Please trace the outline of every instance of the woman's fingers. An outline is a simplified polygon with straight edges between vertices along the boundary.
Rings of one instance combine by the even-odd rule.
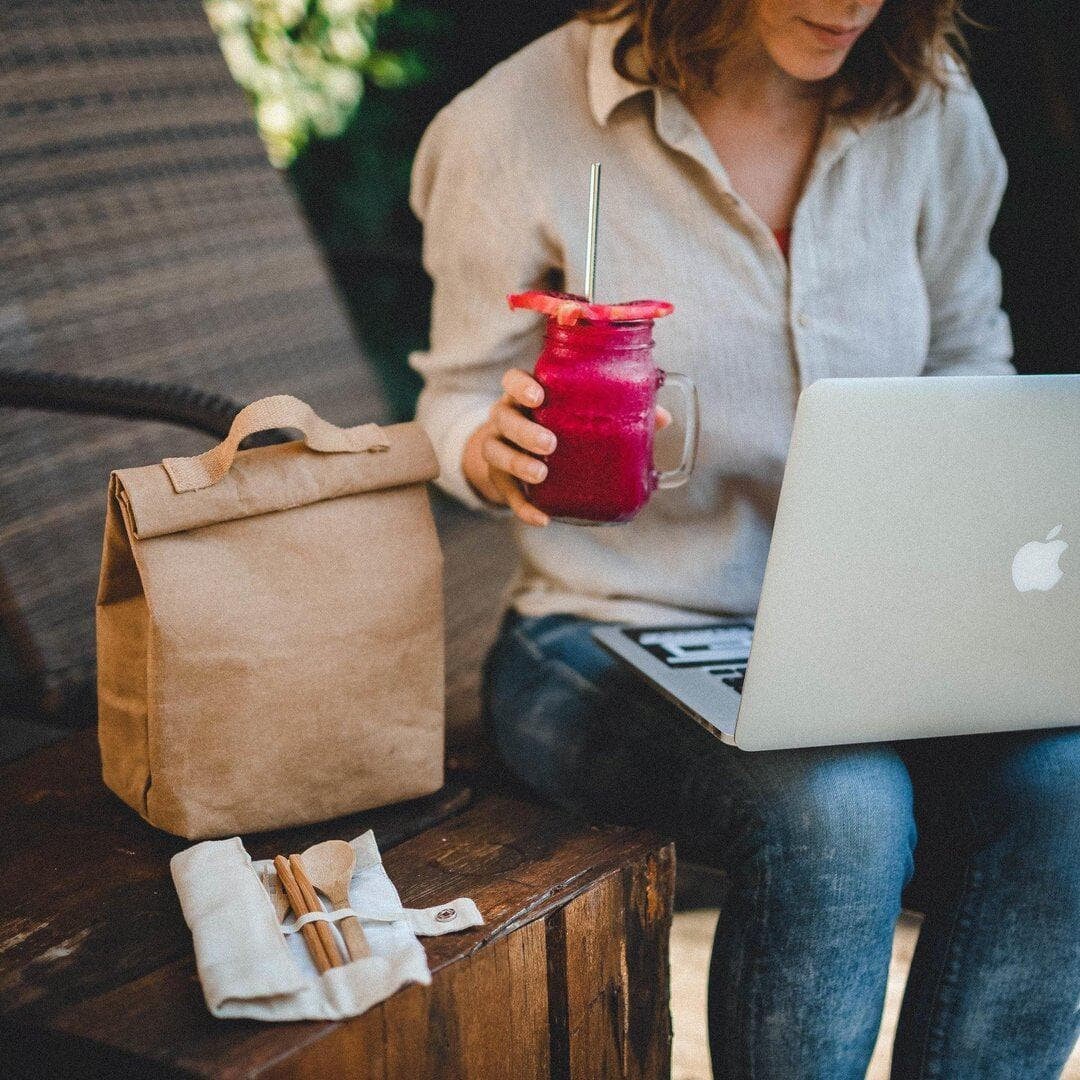
[[[541,483],[547,474],[547,466],[529,454],[514,448],[499,438],[489,437],[484,442],[482,448],[482,456],[489,466],[509,474],[526,483]]]
[[[521,369],[509,369],[502,378],[502,386],[507,395],[516,403],[524,407],[536,407],[542,403],[544,395],[543,387],[530,375]]]
[[[512,458],[520,468],[530,463],[546,473],[543,464],[530,455],[513,449],[499,438],[498,427],[494,419],[489,419],[472,433],[467,441],[462,460],[462,470],[468,483],[487,502],[497,505],[508,505],[520,520],[530,525],[545,526],[550,520],[543,511],[529,503],[517,479],[499,466],[498,462],[509,464]]]
[[[492,418],[499,432],[507,441],[535,454],[548,454],[554,451],[557,442],[554,434],[542,426],[528,419],[515,407],[503,399],[492,409]]]
[[[513,478],[506,472],[493,468],[490,472],[492,480],[507,503],[516,516],[527,524],[543,527],[549,523],[549,519],[546,514],[528,502],[520,488]]]
[[[667,409],[662,406],[656,406],[656,430],[662,430],[671,424],[673,419],[671,414]]]
[[[502,498],[520,520],[534,526],[546,526],[549,522],[548,515],[529,503],[518,482],[538,484],[547,476],[547,466],[519,446],[540,453],[550,452],[554,445],[554,436],[541,426],[530,421],[516,409],[512,392],[508,387],[506,397],[493,407],[490,422],[495,429],[482,443],[481,454],[488,467],[489,477]],[[526,394],[528,387],[523,383],[514,387],[519,393]],[[504,386],[515,386],[514,378],[504,378]],[[515,372],[529,381],[534,382],[522,372]]]

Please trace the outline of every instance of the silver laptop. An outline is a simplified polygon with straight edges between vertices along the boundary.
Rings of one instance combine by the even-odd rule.
[[[702,627],[598,627],[594,637],[718,737],[747,751],[1063,726],[1080,724],[1080,375],[821,379],[801,393],[756,620],[723,618]]]

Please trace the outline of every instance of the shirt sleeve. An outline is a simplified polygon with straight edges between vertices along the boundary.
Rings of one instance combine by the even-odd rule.
[[[1001,307],[1001,273],[989,247],[989,235],[998,211],[1007,178],[1006,164],[980,98],[966,78],[956,73],[940,106],[937,134],[928,149],[931,153],[929,183],[919,225],[918,248],[930,306],[930,337],[925,375],[1012,374],[1012,341],[1008,319]]]
[[[510,366],[531,370],[540,348],[544,323],[532,313],[509,310],[506,294],[542,286],[557,265],[556,248],[547,238],[535,185],[524,177],[517,141],[527,136],[508,132],[468,90],[443,110],[424,133],[413,167],[410,206],[423,224],[423,264],[434,285],[429,349],[411,354],[409,363],[425,378],[416,417],[431,438],[440,466],[439,486],[474,509],[488,507],[465,479],[460,463],[469,435],[487,419],[491,406],[501,395],[501,376]]]

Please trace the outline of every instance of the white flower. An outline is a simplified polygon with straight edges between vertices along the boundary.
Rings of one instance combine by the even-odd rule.
[[[310,113],[311,123],[316,133],[323,138],[331,138],[341,134],[347,124],[352,111],[336,107],[333,103],[323,100],[318,107]]]
[[[399,85],[406,80],[406,71],[393,55],[373,53],[376,18],[395,6],[393,0],[203,0],[206,13],[219,38],[222,53],[233,77],[255,101],[256,121],[272,162],[279,167],[288,167],[313,134],[324,138],[339,135],[348,123],[365,90],[361,67],[380,85]]]
[[[367,58],[370,52],[370,44],[355,26],[332,26],[328,34],[328,41],[331,52],[344,61],[353,64],[358,64]]]
[[[284,66],[288,63],[291,53],[295,52],[295,47],[290,39],[286,35],[278,33],[268,33],[260,36],[259,43],[268,60],[278,66]]]
[[[285,28],[291,28],[298,24],[306,14],[307,8],[306,0],[276,0],[275,7],[282,24]]]
[[[236,0],[205,0],[204,9],[212,28],[219,34],[234,27],[240,27],[247,21],[250,11],[249,6]]]
[[[323,85],[330,98],[348,108],[354,106],[360,99],[362,92],[362,80],[360,75],[352,69],[340,66],[328,66],[323,77]]]
[[[295,159],[300,148],[298,144],[291,139],[271,136],[262,131],[263,142],[266,148],[268,157],[272,165],[278,168],[287,168]]]
[[[227,32],[220,37],[220,48],[232,76],[241,86],[248,87],[252,80],[257,77],[261,65],[250,40],[243,32]]]
[[[293,140],[303,133],[303,122],[287,101],[281,98],[267,98],[259,102],[256,113],[257,122],[261,132],[268,137]]]
[[[313,82],[321,81],[324,71],[328,66],[320,49],[310,44],[298,44],[291,51],[291,61],[296,70]]]
[[[261,98],[270,97],[279,97],[285,95],[287,81],[283,72],[277,68],[267,64],[258,64],[256,69],[251,74],[246,86],[251,92]]]
[[[362,10],[371,10],[371,4],[365,0],[320,0],[317,6],[330,21],[342,21],[355,16]]]

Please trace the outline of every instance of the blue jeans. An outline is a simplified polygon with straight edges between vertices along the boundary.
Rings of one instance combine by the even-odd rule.
[[[934,858],[924,920],[902,1007],[891,1076],[905,1080],[1049,1080],[1060,1075],[1080,1029],[1080,728],[753,753],[733,749],[709,735],[601,650],[589,636],[590,622],[564,615],[527,618],[509,614],[485,668],[485,713],[488,734],[508,768],[539,795],[589,819],[648,825],[675,839],[680,857],[724,870],[728,883],[713,948],[709,980],[710,1043],[715,1080],[862,1080],[878,1033],[901,891],[914,871],[917,835],[921,879],[925,860]]]

